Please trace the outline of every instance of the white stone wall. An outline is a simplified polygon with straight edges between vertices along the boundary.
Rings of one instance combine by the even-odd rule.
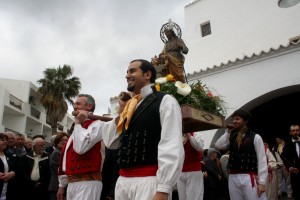
[[[288,39],[295,36],[300,35],[300,28],[299,24],[300,14],[300,3],[291,8],[279,8],[276,0],[252,1],[228,0],[224,1],[214,0],[199,0],[185,7],[185,31],[183,37],[190,51],[186,57],[186,62],[185,69],[189,73],[217,65],[221,63],[225,63],[229,60],[233,60],[244,57],[244,55],[251,55],[259,52],[263,50],[267,50],[272,47],[276,48],[281,44],[288,45]],[[210,21],[212,34],[205,37],[201,36],[200,24],[207,22]]]

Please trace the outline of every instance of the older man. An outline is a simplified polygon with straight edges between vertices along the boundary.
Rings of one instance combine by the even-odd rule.
[[[62,150],[59,171],[59,189],[57,194],[58,200],[63,200],[65,196],[64,188],[68,185],[67,192],[67,200],[83,200],[100,199],[102,189],[101,174],[101,161],[102,163],[101,147],[102,133],[108,131],[104,130],[106,125],[103,121],[88,118],[88,113],[92,113],[95,108],[95,100],[91,95],[85,94],[79,94],[73,109],[79,113],[75,118],[75,126],[72,135],[70,136],[66,145]]]
[[[6,154],[10,155],[14,157],[18,156],[17,155],[16,142],[15,134],[12,132],[5,132],[6,136],[7,134],[8,140],[7,139],[8,144],[6,150]]]
[[[31,151],[24,157],[24,166],[26,181],[27,185],[23,186],[27,188],[27,196],[25,197],[35,200],[45,199],[49,198],[48,188],[50,177],[49,159],[48,154],[45,153],[45,141],[41,138],[35,138],[32,143],[33,147]]]

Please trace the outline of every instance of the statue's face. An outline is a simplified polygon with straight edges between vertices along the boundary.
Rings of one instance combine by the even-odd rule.
[[[172,37],[172,32],[169,30],[165,30],[165,34],[168,39],[171,39]]]

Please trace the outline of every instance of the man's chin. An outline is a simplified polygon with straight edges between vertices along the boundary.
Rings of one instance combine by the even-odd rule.
[[[127,90],[131,92],[135,90],[133,89],[136,87],[128,85]]]

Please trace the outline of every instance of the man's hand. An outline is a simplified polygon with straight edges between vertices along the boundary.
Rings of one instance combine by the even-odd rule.
[[[59,188],[57,194],[57,200],[65,200],[66,199],[64,194],[65,192],[64,188],[60,187]]]
[[[119,107],[117,113],[120,114],[122,113],[124,108],[125,108],[125,104],[126,105],[128,101],[124,101],[120,99],[119,100]]]
[[[227,132],[230,133],[231,133],[234,128],[235,127],[231,124],[227,124],[226,126],[227,128]]]
[[[157,191],[153,199],[154,200],[168,200],[168,193],[158,192]]]
[[[75,122],[76,124],[80,124],[85,121],[88,117],[88,112],[84,110],[77,110],[78,112],[78,114],[75,118]]]
[[[262,193],[266,191],[266,186],[264,185],[258,184],[257,187],[257,193],[258,197],[260,197]]]
[[[298,174],[299,172],[299,170],[298,169],[294,167],[290,167],[289,170],[290,172],[294,174]]]
[[[186,133],[186,135],[188,138],[189,139],[192,137],[190,133]]]

